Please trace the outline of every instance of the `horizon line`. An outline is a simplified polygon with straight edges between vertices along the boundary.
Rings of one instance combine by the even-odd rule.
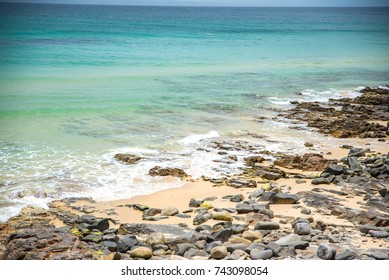
[[[195,7],[202,8],[389,8],[389,5],[385,6],[246,6],[224,5],[166,5],[160,4],[162,5],[156,4],[151,5],[131,4],[118,4],[112,3],[108,4],[94,3],[55,3],[33,2],[20,2],[0,1],[0,4],[30,4],[35,5],[33,4],[50,5],[66,5],[70,6],[74,5],[85,6],[127,6],[132,7],[130,6],[137,7],[180,7],[197,8]]]

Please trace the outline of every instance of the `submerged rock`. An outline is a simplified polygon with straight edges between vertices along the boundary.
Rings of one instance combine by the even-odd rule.
[[[115,154],[114,158],[127,164],[134,164],[143,158],[132,154]]]
[[[188,174],[184,171],[181,169],[177,168],[173,168],[167,167],[168,168],[163,168],[159,166],[153,167],[155,168],[150,169],[149,174],[151,176],[173,176],[175,177],[184,178],[188,177]]]

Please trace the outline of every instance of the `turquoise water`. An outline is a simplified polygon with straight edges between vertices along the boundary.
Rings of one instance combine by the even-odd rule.
[[[389,79],[389,8],[196,8],[0,4],[0,220],[13,215],[24,205],[31,204],[43,206],[52,199],[73,195],[87,195],[99,199],[123,198],[181,185],[180,181],[152,178],[147,175],[148,170],[156,164],[183,168],[195,177],[203,175],[222,176],[239,168],[239,164],[227,165],[213,162],[221,157],[215,152],[206,153],[196,150],[200,147],[209,147],[212,139],[244,138],[248,131],[266,135],[280,142],[261,142],[266,149],[304,149],[303,143],[308,136],[319,141],[321,136],[288,129],[287,125],[267,120],[263,123],[253,121],[256,116],[272,117],[276,114],[271,109],[288,107],[291,99],[322,100],[335,96],[354,95],[358,86],[387,84]],[[130,151],[148,158],[135,166],[122,166],[111,159],[117,151]]]

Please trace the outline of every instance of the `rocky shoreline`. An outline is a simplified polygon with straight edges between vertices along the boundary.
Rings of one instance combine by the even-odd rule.
[[[192,184],[205,184],[208,196],[195,196],[196,191],[187,195],[184,201],[173,200],[158,202],[162,207],[146,203],[115,204],[113,208],[98,211],[98,203],[88,198],[70,198],[52,202],[47,209],[26,206],[19,215],[0,225],[0,255],[4,260],[23,259],[135,259],[170,260],[193,259],[255,260],[264,259],[316,259],[335,260],[370,259],[384,260],[389,258],[389,149],[378,151],[370,148],[370,140],[385,143],[389,140],[389,90],[380,88],[365,88],[357,98],[331,99],[328,103],[308,102],[294,102],[295,108],[279,113],[278,120],[288,119],[293,123],[306,123],[308,128],[339,138],[354,138],[371,139],[364,142],[366,146],[355,146],[353,141],[341,148],[343,156],[337,158],[330,154],[313,152],[302,155],[276,154],[264,150],[243,159],[245,164],[240,174],[220,179],[204,178]],[[213,144],[230,161],[238,160],[230,151],[253,148],[242,142],[228,143],[219,141]],[[188,182],[193,181],[185,171],[175,168],[162,168],[157,166],[150,170],[149,176],[176,176]],[[133,155],[118,154],[114,157],[125,164],[135,164],[141,159]],[[141,222],[122,222],[118,210],[124,211],[130,220],[138,216]],[[312,143],[307,142],[306,147],[313,147]],[[178,189],[174,192],[183,192],[186,190]],[[276,160],[264,159],[268,156]]]

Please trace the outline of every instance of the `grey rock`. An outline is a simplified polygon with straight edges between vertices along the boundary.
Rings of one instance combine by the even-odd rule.
[[[336,236],[332,235],[329,237],[329,242],[332,243],[340,243],[340,239]]]
[[[334,164],[330,164],[328,168],[324,170],[323,174],[324,173],[329,173],[331,175],[341,175],[343,173],[344,169],[345,168],[341,165]]]
[[[307,215],[311,214],[311,210],[307,208],[303,208],[301,211],[301,213]]]
[[[189,243],[180,243],[182,244],[177,244],[177,247],[176,254],[180,256],[184,256],[185,252],[190,249],[193,248],[193,249],[197,249],[193,244]]]
[[[377,260],[388,260],[389,258],[389,254],[387,250],[386,252],[382,251],[375,250],[370,253],[370,256]]]
[[[273,257],[273,251],[271,250],[263,250],[263,251],[256,253],[252,255],[251,256],[252,260],[264,260],[269,259]]]
[[[117,250],[117,243],[112,241],[103,241],[102,244],[102,246],[107,247],[109,251],[114,252],[118,251]]]
[[[233,244],[226,244],[227,251],[231,253],[235,251],[236,250],[245,250],[247,247],[248,246],[244,243],[237,243]]]
[[[290,234],[281,238],[274,242],[277,244],[281,246],[287,246],[293,242],[300,241],[301,241],[301,237],[299,235],[295,234]]]
[[[260,196],[260,200],[263,201],[271,201],[277,193],[272,191],[270,192],[265,192]]]
[[[250,192],[249,199],[257,199],[259,197],[265,192],[263,188],[259,188],[259,189],[251,193]]]
[[[207,212],[203,213],[205,212],[201,212],[197,214],[193,221],[193,225],[199,225],[206,222],[207,221],[213,217],[213,215],[211,213]]]
[[[271,203],[276,204],[292,204],[296,203],[299,199],[299,196],[294,194],[278,193],[272,198]]]
[[[191,218],[191,215],[187,214],[183,214],[179,213],[180,214],[173,215],[176,217],[186,219]]]
[[[88,229],[92,231],[92,230],[96,229],[102,232],[108,229],[109,229],[109,220],[105,218],[106,219],[101,219],[92,224],[88,226]]]
[[[87,235],[85,237],[81,238],[81,240],[87,242],[98,243],[102,241],[102,235],[100,234],[91,234]]]
[[[307,235],[311,233],[312,229],[309,223],[296,223],[294,226],[294,233],[300,235]]]
[[[273,242],[271,242],[267,244],[267,249],[268,249],[272,250],[273,254],[273,255],[277,256],[281,249],[281,246],[280,245]]]
[[[212,235],[214,238],[214,240],[219,240],[223,242],[225,242],[231,237],[233,233],[232,228],[226,228],[228,229],[223,229],[212,234]]]
[[[349,260],[360,259],[360,258],[356,253],[351,251],[347,249],[341,253],[336,255],[335,259],[338,260]]]
[[[311,184],[315,185],[326,184],[327,184],[327,185],[331,183],[331,181],[326,178],[322,177],[320,177],[313,179],[311,182]]]
[[[336,249],[333,247],[329,245],[324,244],[320,244],[317,250],[317,256],[322,259],[327,260],[334,260],[336,255]]]
[[[143,211],[147,210],[148,208],[149,210],[149,206],[141,204],[133,204],[132,206],[134,210]]]
[[[243,203],[240,203],[236,205],[236,210],[238,214],[243,214],[247,213],[254,212],[254,210],[253,206]]]
[[[389,237],[389,232],[380,230],[381,231],[371,230],[370,229],[369,233],[372,237],[379,238],[385,238]]]
[[[238,234],[242,233],[247,230],[249,229],[249,225],[247,224],[234,224],[230,226],[232,227],[231,228],[233,232],[233,234]]]
[[[146,240],[146,243],[152,246],[162,244],[164,244],[166,241],[164,234],[159,232],[154,232],[149,235]]]
[[[165,207],[161,212],[161,215],[166,216],[173,216],[179,213],[179,210],[175,207],[171,206],[167,206],[169,207]]]
[[[189,203],[189,207],[199,207],[203,202],[203,200],[196,199],[192,198]]]
[[[214,248],[213,248],[210,253],[211,257],[215,259],[222,259],[227,256],[227,248],[224,246],[218,246]]]
[[[227,183],[228,186],[235,188],[253,188],[257,187],[257,184],[255,180],[249,180],[241,178],[233,178],[235,179],[230,179]]]
[[[204,231],[211,231],[212,229],[213,228],[209,225],[198,225],[195,229],[195,231],[199,232]]]
[[[204,250],[208,253],[210,253],[212,249],[223,244],[222,243],[221,241],[214,241],[209,243],[205,246]]]
[[[307,248],[308,246],[309,248],[309,242],[307,241],[294,241],[296,242],[292,242],[288,244],[288,246],[294,249],[298,249],[302,250]]]
[[[260,222],[256,224],[254,228],[256,230],[276,230],[280,229],[280,225],[276,222]]]
[[[92,215],[87,215],[89,214],[80,216],[80,217],[79,223],[82,224],[80,223],[85,223],[89,225],[95,223],[97,220],[97,218]]]
[[[235,194],[237,195],[233,195],[230,199],[231,202],[240,202],[244,200],[245,199],[243,195],[241,194]]]
[[[137,240],[136,236],[130,235],[127,235],[120,237],[118,242],[117,244],[117,248],[118,252],[123,253],[125,253],[133,247],[138,244],[138,240]]]
[[[101,240],[106,241],[110,241],[117,242],[119,238],[118,237],[117,235],[113,233],[111,233],[103,235],[103,239]]]
[[[142,216],[146,217],[151,216],[149,217],[154,216],[161,213],[162,210],[158,208],[150,208],[146,210],[145,210],[142,215]]]
[[[266,249],[266,245],[265,245],[261,243],[252,243],[243,251],[247,251],[246,252],[251,254],[252,251],[256,250],[257,252],[262,251]],[[255,253],[254,251],[253,253]]]

